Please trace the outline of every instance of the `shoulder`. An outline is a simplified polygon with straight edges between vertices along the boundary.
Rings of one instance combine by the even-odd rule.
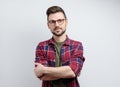
[[[83,42],[79,41],[76,40],[70,39],[69,38],[70,44],[77,45],[82,45],[82,43]]]
[[[48,44],[50,40],[51,39],[43,41],[42,41],[38,43],[38,46],[44,46],[48,45]]]
[[[82,51],[83,49],[83,47],[82,42],[76,40],[70,39],[70,47],[71,47],[76,50],[78,50],[78,49]]]

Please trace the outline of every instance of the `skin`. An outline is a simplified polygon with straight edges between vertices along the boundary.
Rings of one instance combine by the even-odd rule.
[[[49,27],[50,31],[58,35],[59,35],[63,32],[66,31],[67,21],[68,23],[67,18],[62,25],[60,25],[56,22],[57,23],[53,26],[52,26],[48,23],[47,22],[48,25],[48,29]],[[65,19],[64,14],[62,12],[59,12],[49,15],[49,19],[47,20],[52,20]],[[59,42],[63,42],[66,38],[66,33],[64,33],[60,36],[57,36],[53,34],[53,36],[55,40],[55,41]]]
[[[62,78],[74,78],[75,76],[75,75],[71,68],[69,67],[71,66],[67,66],[53,67],[49,67],[43,66],[43,65],[39,63],[35,63],[36,68],[35,66],[34,70],[35,74],[39,79],[47,81],[52,80],[56,80]],[[68,20],[66,19],[63,24],[60,25],[56,22],[54,26],[52,26],[48,23],[47,22],[48,27],[53,34],[53,38],[54,38],[56,42],[62,42],[66,40],[66,32],[65,34],[67,24],[68,22]],[[51,20],[65,19],[64,14],[61,12],[56,12],[58,13],[51,14],[49,15],[48,20],[48,21]]]

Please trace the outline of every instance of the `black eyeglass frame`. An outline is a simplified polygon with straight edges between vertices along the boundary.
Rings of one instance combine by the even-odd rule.
[[[62,25],[66,19],[60,19],[56,20],[48,20],[48,23],[51,25],[55,25],[56,23],[56,22],[60,25]]]

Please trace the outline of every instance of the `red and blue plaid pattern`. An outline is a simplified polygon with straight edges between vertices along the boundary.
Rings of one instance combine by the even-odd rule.
[[[72,40],[67,37],[67,38],[61,48],[61,58],[62,66],[66,66],[66,65],[70,66],[73,71],[74,72],[76,76],[75,78],[65,79],[66,83],[66,87],[80,87],[78,82],[77,77],[79,74],[81,70],[85,59],[84,60],[83,53],[83,47],[81,42],[76,41]],[[51,67],[55,67],[56,52],[55,47],[55,42],[53,38],[50,39],[39,43],[36,49],[36,55],[35,62],[37,62],[49,67],[49,66]],[[52,85],[52,81],[43,81],[42,87],[53,87]]]

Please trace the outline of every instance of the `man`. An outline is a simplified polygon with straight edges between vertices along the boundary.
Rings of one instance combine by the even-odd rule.
[[[66,28],[68,21],[66,15],[64,11],[61,7],[57,6],[53,6],[49,8],[48,9],[46,13],[47,15],[47,23],[48,27],[53,34],[52,38],[50,39],[39,43],[36,49],[36,53],[35,66],[34,71],[36,76],[41,80],[42,80],[42,87],[80,87],[77,78],[80,74],[84,61],[83,52],[83,48],[82,43],[78,41],[72,40],[66,35]]]

